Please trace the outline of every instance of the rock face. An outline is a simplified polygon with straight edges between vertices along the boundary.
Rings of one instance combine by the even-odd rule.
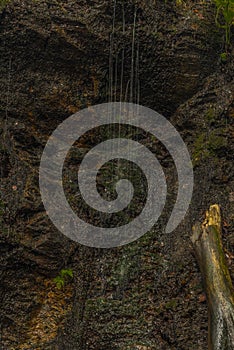
[[[234,204],[233,195],[234,181],[233,158],[234,143],[233,112],[233,64],[230,52],[225,63],[219,58],[224,46],[222,33],[214,25],[214,6],[193,1],[179,5],[163,1],[137,2],[116,0],[114,30],[112,30],[114,7],[111,1],[10,1],[0,14],[0,114],[0,177],[1,199],[0,208],[1,282],[0,286],[1,306],[1,332],[0,343],[2,349],[87,349],[91,350],[114,349],[205,349],[207,333],[207,310],[202,293],[201,279],[189,242],[192,223],[201,216],[210,203],[217,202],[221,205],[225,224],[224,238],[228,257],[233,250]],[[38,172],[42,151],[51,132],[66,118],[77,111],[91,105],[119,99],[121,92],[130,100],[132,50],[134,54],[133,100],[164,114],[182,135],[192,155],[195,173],[194,196],[186,219],[172,235],[164,235],[163,230],[174,200],[171,196],[160,221],[152,231],[136,242],[124,247],[107,250],[88,248],[71,241],[57,231],[45,214],[38,186]],[[68,281],[65,288],[58,291],[52,280],[63,267],[74,270],[74,281]],[[161,161],[167,172],[170,191],[176,193],[176,178],[172,160],[167,154],[163,154]],[[133,47],[132,40],[135,26],[135,43]]]

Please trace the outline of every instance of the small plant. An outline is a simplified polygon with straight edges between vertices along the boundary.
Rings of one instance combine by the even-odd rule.
[[[63,288],[68,281],[73,278],[73,273],[72,269],[62,269],[59,274],[59,275],[54,278],[53,280],[56,285],[57,288],[59,289]]]
[[[231,32],[231,28],[234,24],[234,1],[232,0],[214,0],[217,9],[216,14],[216,23],[220,28],[224,28],[225,29],[226,39],[226,44],[230,44]]]
[[[220,54],[220,58],[222,62],[226,62],[228,58],[228,54],[225,52],[224,52]]]

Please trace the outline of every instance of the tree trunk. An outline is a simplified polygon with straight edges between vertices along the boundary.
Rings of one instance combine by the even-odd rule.
[[[219,206],[215,204],[211,206],[207,212],[205,221],[201,224],[196,224],[193,228],[193,234],[191,238],[204,281],[208,304],[209,316],[209,350],[234,350],[234,293],[231,279],[225,259],[222,245],[221,234],[221,218]]]

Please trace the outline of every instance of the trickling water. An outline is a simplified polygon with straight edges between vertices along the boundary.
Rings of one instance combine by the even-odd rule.
[[[113,94],[114,84],[118,84],[117,83],[114,76],[113,62],[114,48],[115,28],[116,12],[116,0],[114,0],[113,7],[113,15],[112,26],[112,30],[110,34],[110,41],[109,60],[109,103],[112,102],[113,102]],[[109,121],[108,134],[108,138],[111,134],[112,128],[112,123],[113,123],[112,119],[111,115],[112,117],[111,111],[109,111]],[[113,149],[111,149],[111,153],[113,153]],[[115,90],[115,94],[116,96],[116,92]]]
[[[133,24],[132,39],[132,44],[131,61],[131,68],[130,85],[130,102],[133,102],[133,93],[134,77],[134,71],[135,49],[135,43],[136,25],[136,17],[137,11],[136,13],[136,8],[135,6],[134,13],[134,20]]]
[[[117,102],[117,98],[118,84],[118,52],[115,57],[115,72],[114,87],[115,87],[114,90],[114,102]]]
[[[128,96],[129,88],[130,80],[128,80],[127,83],[125,93],[125,102],[128,102]]]
[[[129,34],[129,27],[126,26],[126,4],[124,0],[122,2],[122,6],[119,8],[116,0],[112,1],[113,11],[112,26],[110,36],[109,61],[109,70],[108,93],[108,102],[130,102],[139,104],[140,96],[139,69],[139,41],[137,21],[137,16],[138,10],[135,4],[132,16],[130,56],[125,43],[126,35]],[[108,138],[118,137],[120,141],[122,131],[120,122],[115,131],[117,131],[117,137],[113,132],[113,120],[112,116],[114,111],[109,111],[109,125],[107,128]],[[112,161],[110,166],[111,174],[109,180],[111,184],[117,179],[116,177],[120,176],[121,169],[121,161],[118,159],[117,166],[117,174]],[[118,49],[118,37],[117,28],[119,31],[118,15],[117,11],[122,10],[122,36],[123,40],[121,49]],[[124,133],[127,133],[127,137],[132,138],[136,137],[135,133],[136,133],[135,129],[130,125],[125,128]],[[127,167],[125,170],[130,181],[133,173],[133,165],[129,162]],[[114,155],[114,150],[111,148],[110,152]],[[130,149],[126,151],[130,154]]]
[[[135,87],[136,85],[135,97],[136,95],[136,102],[139,106],[140,102],[140,87],[139,70],[139,38],[137,44],[136,61],[136,73],[135,77],[136,81]]]
[[[125,48],[123,47],[122,51],[122,55],[121,70],[121,74],[120,91],[120,101],[123,101],[123,86],[124,72],[124,68],[125,52]],[[125,14],[124,1],[122,4],[122,27],[123,37],[125,34]]]
[[[124,43],[120,52],[116,52],[115,46],[116,32],[116,20],[117,2],[118,1],[114,0],[113,5],[113,12],[112,29],[110,35],[109,65],[108,97],[108,102],[117,102],[118,99],[121,102],[131,102],[139,104],[140,94],[139,71],[139,40],[137,30],[137,8],[135,5],[133,16],[132,39],[131,48],[130,75],[130,79],[127,80],[126,85],[124,84],[126,75],[125,69],[126,57],[126,53]],[[126,33],[126,29],[125,6],[123,0],[122,5],[122,33],[124,38]],[[121,70],[122,71],[118,72],[119,65]]]
[[[116,0],[114,0],[113,18],[112,25],[112,31],[110,35],[110,45],[109,62],[109,102],[112,102],[113,94],[113,50],[114,42],[115,26],[116,8]]]

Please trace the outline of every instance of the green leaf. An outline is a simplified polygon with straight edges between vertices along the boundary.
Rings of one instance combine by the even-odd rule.
[[[73,277],[73,273],[72,269],[63,269],[60,271],[60,275],[63,277],[64,277],[68,276],[72,278]]]
[[[55,277],[53,281],[55,282],[57,288],[60,289],[63,287],[64,287],[65,283],[64,279],[62,277],[58,276],[56,277]]]
[[[221,61],[225,62],[226,60],[227,62],[227,54],[228,53],[224,52],[220,54]]]

